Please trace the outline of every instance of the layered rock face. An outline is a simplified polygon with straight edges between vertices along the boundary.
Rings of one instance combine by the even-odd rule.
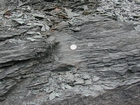
[[[3,105],[70,105],[103,105],[101,104],[110,105],[139,105],[140,95],[139,97],[140,87],[140,41],[140,32],[138,29],[139,25],[126,23],[122,22],[118,22],[109,18],[91,14],[85,15],[83,11],[82,15],[65,8],[51,7],[49,6],[46,8],[41,7],[44,2],[39,1],[40,5],[33,5],[34,8],[43,8],[43,12],[38,15],[35,10],[28,8],[22,4],[23,8],[19,11],[14,10],[10,14],[10,10],[4,14],[5,18],[14,15],[19,12],[25,12],[15,19],[11,20],[11,24],[14,20],[14,26],[9,26],[10,23],[6,23],[7,27],[0,26],[0,104]],[[79,3],[77,6],[72,7],[78,9],[84,4]],[[55,12],[61,11],[59,14]],[[62,11],[65,14],[60,14]],[[49,14],[50,12],[55,15]],[[88,8],[85,5],[84,8]],[[25,11],[26,8],[29,11]],[[32,12],[35,12],[32,16]],[[68,16],[65,16],[66,12]],[[32,22],[34,24],[28,24]]]
[[[23,79],[29,76],[30,77],[29,75],[34,75],[34,69],[39,63],[39,59],[42,59],[42,57],[48,57],[51,52],[51,44],[55,44],[53,43],[50,44],[46,39],[45,39],[40,36],[35,35],[34,38],[34,41],[32,41],[33,38],[32,38],[26,34],[25,33],[28,31],[25,29],[21,29],[17,30],[8,30],[6,31],[2,30],[0,36],[0,44],[1,48],[0,55],[0,81],[1,79],[0,85],[1,89],[0,90],[0,100],[3,100],[6,94],[7,94]],[[24,36],[25,35],[25,37],[21,37]],[[49,61],[49,58],[48,59]]]
[[[139,43],[140,41],[139,32],[135,31],[134,28],[135,26],[127,24],[121,23],[116,22],[107,18],[97,17],[92,17],[90,22],[82,17],[78,19],[83,21],[79,25],[81,31],[77,32],[73,32],[72,30],[60,32],[55,32],[53,36],[54,38],[44,39],[44,38],[35,36],[29,37],[25,34],[27,30],[23,29],[17,32],[15,30],[12,34],[12,31],[6,32],[1,31],[1,52],[0,50],[1,59],[0,63],[1,69],[0,75],[1,85],[1,92],[0,96],[2,100],[7,99],[3,102],[7,105],[10,101],[14,104],[23,103],[29,103],[30,101],[36,103],[39,101],[40,104],[45,101],[54,99],[63,99],[74,96],[77,94],[87,95],[91,95],[95,97],[108,90],[113,89],[119,86],[124,86],[130,85],[139,81],[139,61],[140,56],[139,49]],[[69,49],[71,44],[77,45],[77,49],[73,50]],[[53,46],[56,42],[55,37],[59,43],[54,51]],[[78,22],[77,24],[71,28],[77,27]],[[34,38],[34,41],[31,39]]]

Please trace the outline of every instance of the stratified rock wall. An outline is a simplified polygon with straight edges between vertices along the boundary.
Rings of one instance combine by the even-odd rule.
[[[138,21],[136,24],[125,23],[123,22],[118,22],[106,16],[97,15],[95,9],[97,4],[96,0],[89,0],[90,2],[76,0],[68,2],[47,2],[39,0],[39,1],[24,1],[21,3],[18,0],[18,7],[16,2],[13,7],[9,9],[0,10],[0,105],[39,105],[43,104],[56,105],[66,105],[70,104],[75,105],[91,105],[94,103],[98,105],[106,104],[107,105],[138,105],[140,99],[139,95],[140,67],[140,34]]]

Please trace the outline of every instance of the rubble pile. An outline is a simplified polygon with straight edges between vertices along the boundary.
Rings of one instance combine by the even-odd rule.
[[[129,23],[139,24],[140,18],[140,0],[99,0],[100,3],[98,8],[97,10],[101,15],[109,17],[115,20]]]

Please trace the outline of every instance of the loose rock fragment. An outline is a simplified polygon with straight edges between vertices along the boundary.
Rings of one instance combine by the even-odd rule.
[[[72,87],[70,85],[66,84],[63,84],[61,85],[62,89],[71,89]]]
[[[70,9],[66,9],[65,7],[65,10],[68,16],[68,18],[76,17],[80,15],[78,14],[70,11],[73,11]]]
[[[46,16],[42,14],[39,14],[36,13],[32,14],[34,17],[41,18],[46,18]]]
[[[91,79],[89,80],[85,80],[85,85],[91,85],[92,84],[92,80]]]
[[[75,81],[77,82],[74,82],[74,85],[83,85],[84,84],[84,80],[80,78],[77,78]]]
[[[18,19],[14,19],[12,20],[20,24],[24,24],[25,22],[25,20],[20,18],[16,18]]]
[[[134,27],[136,31],[140,31],[140,25],[136,25],[138,26]]]
[[[88,80],[86,79],[90,79],[90,76],[86,74],[84,76],[83,74],[83,79]]]
[[[81,29],[78,27],[75,28],[71,30],[75,31],[73,32],[79,32]]]
[[[53,92],[49,95],[49,99],[52,100],[57,97],[59,97],[59,94],[55,92]]]
[[[94,76],[93,79],[94,82],[98,81],[100,78],[96,76]]]
[[[35,42],[35,39],[30,37],[27,38],[27,39],[33,42],[34,40]]]

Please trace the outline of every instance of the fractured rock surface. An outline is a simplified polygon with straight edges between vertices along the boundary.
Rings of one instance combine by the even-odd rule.
[[[85,5],[85,2],[76,4],[71,1],[72,9],[80,11],[79,13],[70,9],[49,5],[53,2],[47,2],[35,1],[31,8],[28,4],[30,0],[20,6],[18,11],[13,10],[5,12],[6,13],[1,12],[2,17],[1,19],[6,21],[5,24],[1,23],[0,32],[0,105],[39,105],[43,104],[48,105],[65,105],[69,104],[76,105],[90,105],[94,104],[101,105],[105,103],[107,105],[139,105],[140,98],[138,93],[140,88],[139,84],[140,78],[140,38],[139,25],[120,22],[115,21],[109,18],[93,15],[91,11],[86,11],[91,4]],[[73,45],[77,46],[73,49],[69,47]],[[64,3],[65,7],[70,3]],[[43,9],[40,13],[37,11]],[[13,23],[13,18],[15,23]]]
[[[8,45],[9,47],[6,49],[1,50],[1,53],[6,50],[7,54],[3,55],[3,59],[1,65],[1,100],[5,99],[2,103],[3,105],[7,105],[11,102],[11,105],[22,103],[23,105],[32,103],[37,104],[41,104],[48,100],[54,100],[65,99],[69,97],[75,96],[77,94],[81,94],[85,96],[91,95],[95,97],[107,91],[107,90],[114,89],[119,86],[125,86],[130,85],[139,81],[140,80],[139,73],[139,61],[140,63],[139,43],[140,41],[139,32],[134,30],[134,26],[129,24],[123,23],[119,23],[115,21],[106,18],[100,17],[93,17],[89,23],[86,18],[79,18],[84,22],[80,25],[81,31],[77,32],[73,32],[72,30],[60,32],[55,32],[53,36],[60,42],[57,47],[52,53],[52,58],[45,56],[49,49],[47,42],[42,39],[37,39],[31,43],[31,40],[21,39],[20,44],[18,42]],[[0,42],[5,46],[10,43],[8,39]],[[73,50],[69,49],[71,44],[77,45],[77,49]],[[8,49],[10,49],[14,52],[17,52],[15,57],[15,53],[8,53]],[[20,46],[24,45],[25,50]],[[22,49],[17,51],[17,47]],[[78,105],[83,105],[79,103],[78,103]],[[4,97],[7,96],[7,98]]]

